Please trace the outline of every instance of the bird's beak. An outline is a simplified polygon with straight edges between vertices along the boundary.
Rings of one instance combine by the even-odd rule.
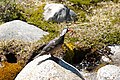
[[[68,32],[71,32],[71,34],[69,35],[73,35],[73,31],[74,31],[71,27],[70,29],[69,27]]]
[[[68,32],[73,32],[73,30],[74,29],[70,28],[69,27]]]

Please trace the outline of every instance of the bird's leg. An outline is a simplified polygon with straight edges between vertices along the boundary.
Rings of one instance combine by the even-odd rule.
[[[50,60],[52,60],[57,63],[59,63],[59,58],[55,57],[52,55],[51,54]]]
[[[38,65],[41,64],[41,63],[46,61],[47,60],[51,60],[57,63],[59,63],[59,58],[55,57],[51,54],[50,53],[51,57],[47,58],[46,59],[39,62]]]

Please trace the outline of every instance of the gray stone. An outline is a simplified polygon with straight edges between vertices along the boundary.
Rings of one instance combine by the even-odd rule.
[[[97,75],[97,80],[120,80],[120,68],[114,65],[107,65],[103,67],[98,70]]]
[[[45,55],[41,56],[35,59],[26,65],[23,69],[17,76],[15,79],[16,80],[84,80],[79,71],[71,65],[60,59],[59,58],[59,63],[57,63],[52,60],[47,60],[41,63],[40,62],[44,60],[50,58],[48,57],[52,57],[49,55]]]
[[[46,32],[40,29],[33,25],[31,25],[25,22],[19,20],[15,20],[13,21],[7,22],[1,25],[0,26],[0,40],[11,40],[12,39],[25,41],[29,42],[33,42],[39,40],[44,36],[42,35],[46,35],[49,33],[47,32]]]
[[[71,10],[66,6],[62,4],[58,4],[52,3],[51,4],[47,4],[44,8],[44,14],[43,12],[44,18],[47,22],[48,21],[63,22],[64,21],[68,22],[66,21],[76,21],[77,20],[77,16],[75,12],[72,10]]]
[[[112,62],[108,57],[104,56],[103,57],[102,55],[101,60],[105,62],[110,63]]]
[[[107,47],[111,49],[111,53],[114,54],[110,56],[112,60],[115,65],[120,66],[120,45],[111,45],[113,46],[109,46]]]
[[[96,79],[97,73],[95,72],[88,72],[84,70],[82,71],[81,72],[81,73],[85,80],[98,80]]]

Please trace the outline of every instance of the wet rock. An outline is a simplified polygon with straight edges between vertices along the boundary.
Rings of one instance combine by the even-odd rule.
[[[52,3],[53,4],[48,4],[44,7],[44,11],[43,16],[44,14],[44,19],[47,21],[51,21],[60,22],[67,21],[65,22],[70,21],[76,21],[77,19],[77,15],[74,11],[70,9],[66,6],[62,4],[58,4]]]
[[[120,68],[114,65],[107,65],[103,67],[98,70],[97,75],[97,80],[119,80],[120,78]]]
[[[19,20],[15,20],[13,21],[7,22],[1,25],[0,26],[0,40],[12,40],[12,39],[25,41],[29,42],[33,42],[39,40],[44,36],[42,35],[46,35],[49,33],[47,32],[46,32],[40,29],[33,25],[31,25],[25,22]]]
[[[17,76],[15,79],[16,80],[84,80],[82,76],[78,70],[69,64],[64,61],[57,58],[58,59],[58,63],[55,62],[55,61],[47,59],[51,57],[50,55],[43,55],[45,56],[41,56],[35,59],[26,65],[23,69]],[[40,62],[43,61],[42,63]],[[45,60],[46,59],[48,60]]]

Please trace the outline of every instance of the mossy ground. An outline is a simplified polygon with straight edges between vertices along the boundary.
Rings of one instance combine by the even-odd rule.
[[[72,36],[68,34],[66,37],[68,37],[67,40],[65,41],[69,42],[73,42],[78,45],[80,46],[80,45],[88,47],[95,47],[100,46],[97,48],[110,44],[120,44],[119,38],[120,32],[119,28],[120,14],[119,16],[120,11],[119,10],[120,6],[119,2],[117,3],[112,2],[110,1],[106,2],[102,2],[98,3],[99,1],[100,0],[95,0],[97,4],[98,5],[91,5],[92,3],[88,2],[91,0],[85,0],[89,3],[87,4],[91,3],[90,4],[88,8],[84,8],[84,10],[80,7],[71,5],[70,3],[64,3],[67,5],[72,9],[78,14],[78,21],[75,23],[64,23],[58,24],[54,22],[47,22],[43,20],[43,9],[45,5],[44,3],[39,5],[40,6],[34,6],[32,1],[29,2],[29,5],[25,4],[26,3],[17,4],[16,9],[15,7],[16,12],[14,14],[10,14],[8,13],[11,19],[20,19],[25,21],[29,23],[30,24],[36,25],[38,27],[44,30],[49,32],[51,34],[44,38],[42,42],[47,42],[52,39],[59,35],[60,31],[65,27],[71,27],[73,28],[75,33]],[[5,21],[4,19],[9,20],[5,17],[4,17],[3,21]],[[11,6],[15,6],[11,3],[10,2]],[[3,16],[6,16],[5,13]],[[20,4],[24,4],[23,6]],[[69,36],[70,36],[72,37],[69,38]],[[2,21],[1,23],[3,23]],[[15,17],[16,16],[18,17]]]
[[[22,68],[22,66],[18,63],[14,63],[2,62],[3,67],[1,68],[0,69],[0,80],[14,80],[14,79],[18,73],[19,73]]]

